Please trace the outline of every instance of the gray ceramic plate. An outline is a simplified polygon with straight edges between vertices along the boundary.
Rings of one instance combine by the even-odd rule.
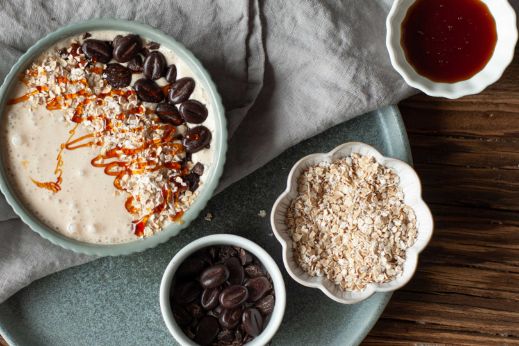
[[[290,149],[261,169],[232,186],[211,200],[202,215],[209,211],[215,215],[211,223],[200,217],[173,240],[145,252],[122,257],[106,257],[82,266],[66,270],[37,281],[11,298],[0,306],[0,331],[11,345],[170,345],[174,343],[161,317],[159,303],[159,287],[163,271],[175,253],[192,240],[213,233],[234,233],[244,236],[266,248],[282,269],[281,246],[272,233],[268,217],[260,218],[257,212],[264,210],[269,214],[274,201],[285,187],[288,171],[298,159],[311,153],[326,152],[347,141],[362,141],[375,147],[384,155],[398,158],[410,162],[411,158],[405,131],[397,107],[388,107],[362,116],[327,131]],[[287,290],[287,306],[284,320],[272,343],[274,345],[350,345],[360,343],[377,320],[390,298],[390,293],[375,294],[364,302],[349,306],[336,303],[317,290],[299,285],[283,271]]]

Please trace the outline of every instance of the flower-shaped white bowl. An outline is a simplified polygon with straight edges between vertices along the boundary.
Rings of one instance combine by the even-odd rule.
[[[418,255],[425,247],[431,238],[433,230],[433,221],[431,213],[421,196],[421,183],[414,169],[406,163],[396,159],[384,157],[375,149],[367,144],[356,142],[351,142],[340,145],[328,153],[320,153],[307,156],[298,161],[293,167],[288,175],[287,188],[276,200],[271,213],[271,224],[275,235],[282,245],[282,255],[285,267],[291,277],[302,285],[319,289],[332,299],[340,303],[347,304],[357,303],[369,297],[376,292],[386,292],[398,289],[405,285],[411,278],[416,270]],[[294,260],[291,236],[285,222],[286,212],[292,201],[297,195],[297,180],[301,173],[310,166],[323,162],[330,162],[348,156],[353,153],[375,157],[377,162],[392,169],[400,178],[400,185],[404,193],[404,202],[414,210],[417,221],[417,238],[413,246],[407,249],[405,262],[402,275],[392,281],[382,284],[369,284],[363,291],[344,291],[325,277],[312,277],[302,270]]]
[[[401,44],[401,26],[409,8],[417,0],[395,0],[386,20],[386,44],[393,67],[403,77],[407,84],[424,92],[429,95],[449,98],[453,99],[472,94],[477,94],[499,79],[513,58],[518,35],[516,24],[516,13],[507,0],[480,0],[485,3],[496,22],[497,40],[493,55],[483,69],[469,79],[454,83],[441,83],[432,81],[416,72],[407,60]]]

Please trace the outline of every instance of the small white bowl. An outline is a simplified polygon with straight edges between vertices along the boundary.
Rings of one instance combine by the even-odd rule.
[[[239,236],[227,234],[216,234],[201,238],[190,243],[180,250],[173,258],[168,265],[165,271],[161,282],[160,291],[160,304],[162,316],[169,331],[173,335],[177,342],[184,346],[196,346],[197,344],[192,340],[186,336],[176,322],[171,309],[170,300],[170,292],[174,276],[180,264],[188,257],[197,251],[204,248],[215,245],[225,245],[236,246],[245,249],[255,256],[263,265],[268,272],[272,280],[275,294],[275,303],[274,308],[267,325],[261,334],[245,345],[252,346],[259,346],[266,345],[273,337],[277,331],[282,321],[284,315],[286,304],[286,293],[284,281],[278,266],[272,258],[265,250],[255,243],[249,240]]]
[[[367,144],[356,142],[351,142],[340,145],[328,153],[313,154],[300,159],[293,167],[288,175],[287,188],[278,198],[274,204],[271,215],[271,224],[275,235],[282,245],[283,257],[284,264],[290,276],[296,281],[305,286],[319,289],[332,299],[342,304],[354,304],[366,299],[376,292],[384,292],[393,291],[402,287],[410,280],[416,270],[418,255],[425,247],[431,238],[433,230],[433,221],[431,213],[421,196],[421,184],[416,172],[406,163],[396,159],[384,157],[375,149]],[[302,270],[294,260],[291,237],[285,222],[286,212],[292,201],[297,195],[297,180],[301,173],[310,166],[323,162],[330,162],[348,156],[353,153],[374,157],[378,163],[390,168],[399,176],[402,189],[404,193],[404,202],[414,210],[417,221],[417,238],[415,242],[406,252],[406,258],[403,270],[403,274],[392,281],[382,284],[369,284],[363,291],[343,291],[336,285],[325,277],[312,277]]]
[[[482,70],[469,79],[454,83],[445,83],[435,82],[417,73],[407,60],[401,44],[401,26],[409,8],[417,0],[395,0],[386,20],[387,33],[386,38],[386,44],[393,67],[404,79],[409,85],[422,91],[431,96],[444,97],[453,99],[472,94],[477,94],[499,79],[513,58],[518,35],[516,24],[516,15],[514,10],[507,0],[482,0],[487,6],[496,22],[497,40],[494,52],[487,64]]]

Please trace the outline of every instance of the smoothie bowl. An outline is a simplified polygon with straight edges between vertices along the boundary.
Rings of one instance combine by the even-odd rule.
[[[227,138],[224,111],[214,83],[199,61],[185,48],[173,39],[150,27],[139,23],[115,20],[97,19],[64,27],[40,40],[23,55],[8,74],[0,91],[0,187],[7,200],[22,220],[43,237],[60,246],[79,252],[96,255],[121,255],[143,250],[164,242],[189,225],[204,207],[216,187],[224,166]]]

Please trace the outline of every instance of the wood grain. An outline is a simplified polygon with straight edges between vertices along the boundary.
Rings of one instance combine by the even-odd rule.
[[[421,94],[404,101],[399,105],[408,131],[416,169],[422,179],[424,198],[431,207],[435,220],[435,233],[429,246],[420,257],[419,267],[415,276],[407,286],[395,293],[385,312],[364,342],[365,345],[392,344],[396,345],[425,344],[519,345],[519,79],[519,62],[516,58],[500,81],[482,93],[457,100],[432,98]]]

